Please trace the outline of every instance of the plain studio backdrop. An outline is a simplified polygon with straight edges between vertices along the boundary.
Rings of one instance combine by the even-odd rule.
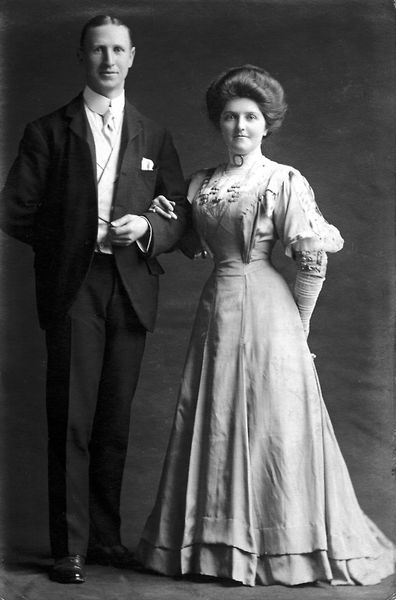
[[[186,177],[200,167],[211,166],[223,160],[223,143],[204,115],[204,93],[211,80],[224,69],[247,62],[262,66],[284,85],[290,109],[282,129],[265,143],[264,152],[272,159],[297,167],[313,186],[318,204],[328,221],[338,226],[346,242],[343,251],[330,257],[327,279],[313,318],[310,338],[326,403],[363,510],[392,538],[393,498],[392,485],[392,427],[393,323],[392,316],[394,189],[394,43],[395,11],[391,0],[147,0],[116,0],[110,3],[87,0],[7,0],[2,2],[1,106],[3,121],[1,144],[1,186],[13,160],[26,123],[70,101],[83,87],[83,74],[75,57],[81,25],[95,14],[112,12],[131,24],[137,55],[126,85],[128,97],[141,111],[170,128],[179,152]],[[37,323],[31,249],[1,234],[1,271],[2,465],[3,546],[6,559],[12,562],[49,557],[46,466],[45,375],[44,336]],[[200,291],[211,268],[210,261],[190,261],[178,252],[160,258],[166,272],[162,281],[157,331],[149,337],[139,387],[133,406],[130,447],[123,489],[123,542],[133,549],[153,502],[171,425],[189,334]],[[275,260],[290,282],[294,274],[293,263],[278,251]]]

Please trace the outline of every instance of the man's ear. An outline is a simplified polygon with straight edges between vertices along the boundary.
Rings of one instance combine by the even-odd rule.
[[[78,63],[81,64],[83,61],[84,56],[83,55],[83,50],[80,48],[78,48],[76,54]]]
[[[130,57],[129,64],[129,68],[131,68],[133,64],[135,57],[136,51],[136,47],[132,47],[130,51]]]

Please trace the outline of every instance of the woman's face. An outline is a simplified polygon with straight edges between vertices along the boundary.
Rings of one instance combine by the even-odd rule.
[[[265,119],[259,107],[255,101],[247,98],[236,98],[227,102],[220,116],[220,129],[224,140],[230,154],[237,154],[245,156],[256,150],[260,147],[263,137],[267,131],[267,127]]]

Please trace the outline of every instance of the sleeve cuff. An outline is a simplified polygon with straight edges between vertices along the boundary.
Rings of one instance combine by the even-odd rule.
[[[147,222],[148,226],[148,231],[143,237],[136,241],[137,244],[142,253],[146,254],[149,252],[152,240],[152,227],[150,221],[144,216],[140,215],[140,218],[144,219]]]

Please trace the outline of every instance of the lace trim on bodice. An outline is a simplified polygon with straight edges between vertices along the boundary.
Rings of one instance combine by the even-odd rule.
[[[292,246],[297,240],[315,238],[323,241],[323,250],[327,252],[336,252],[342,248],[343,241],[337,228],[327,222],[316,204],[314,193],[306,179],[296,170],[291,167],[284,166],[264,158],[264,162],[257,162],[244,172],[227,175],[225,166],[209,169],[196,175],[202,181],[197,185],[197,189],[191,200],[196,207],[215,218],[221,218],[228,203],[234,203],[243,199],[243,206],[241,216],[242,220],[249,220],[249,215],[254,215],[251,232],[254,238],[258,220],[264,217],[276,222],[275,210],[297,210],[296,214],[304,215],[299,228],[293,235],[293,239],[286,235],[280,235],[285,247],[285,251],[288,256],[293,257],[293,250]],[[249,245],[253,243],[251,239]]]

